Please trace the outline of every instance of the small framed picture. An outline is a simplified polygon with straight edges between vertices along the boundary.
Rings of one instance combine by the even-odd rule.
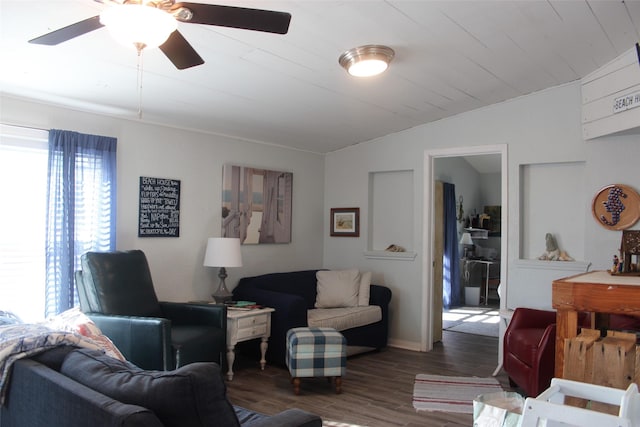
[[[359,237],[359,208],[331,208],[330,233],[331,236],[355,237]]]

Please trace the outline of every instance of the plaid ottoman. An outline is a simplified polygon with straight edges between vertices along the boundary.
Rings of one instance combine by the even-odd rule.
[[[299,327],[288,330],[286,340],[287,345],[286,364],[291,375],[295,394],[299,394],[300,388],[300,377],[326,377],[335,383],[336,393],[341,393],[341,378],[346,372],[346,340],[341,333],[332,328],[312,327]]]

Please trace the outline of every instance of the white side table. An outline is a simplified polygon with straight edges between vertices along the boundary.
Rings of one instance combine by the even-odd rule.
[[[275,311],[273,308],[261,308],[263,309],[239,310],[228,309],[227,314],[227,356],[228,368],[227,377],[230,382],[233,378],[233,366],[235,359],[235,354],[234,350],[237,343],[246,341],[257,338],[261,338],[260,348],[261,352],[260,366],[264,369],[266,362],[265,357],[268,345],[267,342],[270,336],[271,326],[271,313]]]

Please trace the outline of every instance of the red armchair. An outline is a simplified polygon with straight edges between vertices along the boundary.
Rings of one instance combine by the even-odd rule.
[[[527,396],[536,396],[549,387],[551,380],[554,375],[554,370],[556,327],[556,312],[547,311],[520,307],[515,309],[511,320],[504,335],[503,358],[503,366],[508,375],[511,385],[520,387]]]
[[[514,313],[504,335],[503,348],[503,366],[508,375],[511,385],[520,387],[526,395],[534,397],[548,388],[554,375],[555,365],[556,312],[520,307],[515,309]],[[632,316],[618,315],[609,315],[608,329],[615,330],[622,330],[634,332],[640,331],[640,318]],[[586,313],[578,313],[578,325],[584,327],[590,327],[590,316]]]

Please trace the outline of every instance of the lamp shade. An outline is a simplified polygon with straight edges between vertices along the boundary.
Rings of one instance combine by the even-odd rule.
[[[203,265],[210,267],[242,267],[242,259],[240,247],[240,238],[219,238],[215,237],[208,239]]]
[[[471,234],[467,232],[466,232],[464,233],[463,233],[459,243],[463,245],[472,245],[474,244],[471,237]]]

